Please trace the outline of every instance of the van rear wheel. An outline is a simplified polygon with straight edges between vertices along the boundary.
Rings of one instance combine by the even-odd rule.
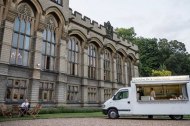
[[[111,119],[117,119],[119,117],[118,112],[116,109],[110,109],[108,112],[108,117]]]
[[[170,115],[169,117],[172,119],[176,120],[180,120],[183,119],[183,115]]]

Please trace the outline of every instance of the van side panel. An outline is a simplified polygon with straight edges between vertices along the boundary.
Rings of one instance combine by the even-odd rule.
[[[182,100],[161,100],[145,101],[141,101],[137,100],[137,97],[136,88],[135,84],[131,84],[132,88],[133,98],[132,104],[133,108],[133,114],[136,115],[190,115],[190,99],[189,101],[190,93],[190,83],[187,83],[187,91],[188,99]]]

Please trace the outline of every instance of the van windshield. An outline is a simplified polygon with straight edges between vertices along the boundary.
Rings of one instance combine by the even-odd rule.
[[[114,96],[113,100],[117,100],[124,99],[128,98],[128,93],[129,95],[128,90],[122,90],[120,91]]]

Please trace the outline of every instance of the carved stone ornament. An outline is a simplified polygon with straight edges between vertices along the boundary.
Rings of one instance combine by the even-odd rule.
[[[16,17],[17,17],[17,13],[15,11],[9,10],[7,15],[6,19],[11,22],[14,22]]]
[[[63,40],[68,40],[69,38],[69,34],[66,32],[62,32],[61,37]]]
[[[53,16],[50,16],[46,18],[45,23],[51,27],[51,28],[56,27],[55,24],[55,20]]]
[[[100,54],[104,54],[105,50],[105,48],[101,48],[100,50]]]
[[[27,4],[23,4],[18,7],[18,12],[24,15],[26,15],[30,17],[32,16],[32,13],[30,8]]]
[[[41,21],[40,21],[38,26],[38,30],[42,32],[43,32],[45,28],[45,24]]]
[[[84,49],[88,49],[89,43],[88,42],[84,42],[82,45],[82,46]]]
[[[104,23],[104,27],[106,28],[106,37],[107,37],[111,39],[113,39],[113,28],[110,23],[109,21],[106,23]]]
[[[116,52],[117,53],[113,53],[113,58],[116,59],[117,59],[118,53]]]

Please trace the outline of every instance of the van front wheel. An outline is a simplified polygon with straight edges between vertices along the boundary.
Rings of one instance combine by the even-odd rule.
[[[108,117],[111,119],[117,119],[119,117],[118,112],[116,109],[110,109],[108,112]]]
[[[183,115],[170,115],[169,117],[172,119],[176,120],[180,120],[183,119]]]

